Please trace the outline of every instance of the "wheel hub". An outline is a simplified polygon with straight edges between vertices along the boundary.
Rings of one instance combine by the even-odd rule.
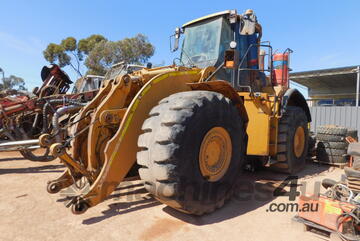
[[[203,139],[200,147],[199,158],[199,164],[201,173],[208,181],[213,182],[217,181],[222,178],[227,171],[230,164],[232,152],[232,144],[230,136],[228,132],[224,128],[220,127],[214,127],[208,131]]]
[[[301,157],[304,151],[305,147],[305,132],[303,127],[302,126],[298,126],[295,132],[294,139],[294,151],[295,155],[297,158]]]

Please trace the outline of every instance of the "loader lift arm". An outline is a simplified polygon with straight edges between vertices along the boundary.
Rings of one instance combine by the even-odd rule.
[[[90,120],[87,123],[97,122],[90,127],[87,133],[82,133],[82,138],[76,138],[73,144],[73,151],[72,155],[73,160],[69,161],[69,155],[65,152],[58,156],[64,162],[71,166],[72,161],[87,160],[87,171],[95,174],[96,178],[94,182],[91,182],[91,186],[88,192],[73,198],[72,212],[78,214],[86,211],[88,207],[94,206],[105,199],[118,185],[124,178],[136,161],[137,145],[137,138],[141,132],[141,126],[150,109],[155,105],[163,98],[174,93],[192,90],[188,83],[193,83],[199,80],[201,75],[201,69],[185,69],[157,75],[149,80],[140,90],[133,99],[128,107],[125,106],[125,98],[130,91],[130,87],[133,83],[130,76],[118,76],[115,81],[109,81],[107,85],[101,89],[99,95],[87,106],[82,110],[79,119],[92,109],[93,113]],[[111,139],[107,141],[103,151],[104,155],[98,155],[96,150],[97,146],[92,143],[96,143],[100,136],[91,133],[100,133],[93,130],[102,126],[98,120],[105,111],[112,110],[121,110],[126,108],[126,112],[120,111],[123,115],[118,129]],[[85,141],[88,145],[87,155],[81,154],[82,146]],[[77,126],[78,130],[83,129],[85,124]],[[76,176],[82,176],[79,168]],[[70,179],[69,175],[63,174],[66,178]]]

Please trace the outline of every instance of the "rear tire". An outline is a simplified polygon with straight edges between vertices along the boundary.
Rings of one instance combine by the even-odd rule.
[[[302,108],[293,106],[288,106],[285,112],[279,122],[278,143],[278,152],[276,157],[278,162],[272,165],[271,168],[276,171],[289,174],[294,174],[298,172],[304,168],[307,154],[308,152],[308,143],[309,139],[308,122],[306,114]],[[302,143],[300,143],[300,150],[295,150],[295,137],[296,131],[302,127],[303,133]]]
[[[344,136],[328,134],[317,134],[316,137],[317,140],[325,142],[343,142],[345,138]]]
[[[348,131],[348,129],[344,127],[333,125],[325,125],[323,126],[319,126],[317,129],[317,133],[319,134],[336,135],[345,136]]]
[[[335,149],[340,149],[347,150],[348,144],[347,142],[321,142],[321,140],[318,144],[318,145],[322,145],[324,148]]]
[[[333,164],[331,163],[338,164],[344,164],[348,162],[348,161],[346,157],[341,155],[342,156],[334,155],[330,155],[323,151],[319,151],[321,152],[317,152],[317,160],[321,163],[328,163]]]
[[[317,145],[316,151],[316,155],[317,159],[319,162],[328,163],[345,163],[347,162],[347,158],[346,155],[347,151],[344,149],[334,149],[328,148],[326,147],[326,143],[319,142]]]
[[[222,206],[226,200],[230,198],[243,165],[246,151],[246,138],[244,122],[241,118],[237,109],[229,99],[218,93],[206,91],[191,91],[178,93],[163,99],[150,111],[149,118],[144,121],[142,128],[144,133],[138,137],[138,145],[141,150],[137,154],[137,163],[141,166],[139,170],[140,177],[144,182],[145,188],[160,201],[183,212],[199,215],[209,213]],[[214,128],[220,128],[231,139],[230,144],[231,153],[221,152],[219,159],[223,155],[229,155],[229,162],[225,172],[216,180],[212,180],[212,176],[204,176],[200,162],[204,140]],[[222,167],[224,162],[215,162]],[[216,168],[219,166],[210,166]]]

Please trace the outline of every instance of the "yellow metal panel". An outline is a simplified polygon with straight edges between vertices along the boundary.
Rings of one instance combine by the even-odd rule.
[[[99,166],[101,166],[103,160],[99,156],[98,154],[102,154],[102,148],[105,148],[105,143],[111,136],[108,128],[102,128],[101,120],[101,116],[104,111],[115,110],[120,106],[124,106],[127,96],[131,89],[131,83],[130,78],[127,74],[123,76],[118,76],[113,83],[111,89],[108,94],[104,97],[103,101],[96,107],[96,111],[92,117],[93,124],[90,126],[87,141],[87,149],[88,155],[87,160],[89,160],[89,168],[94,169],[98,169]],[[102,143],[99,142],[100,139]]]
[[[263,93],[258,97],[250,96],[250,93],[243,92],[238,94],[244,97],[244,103],[248,116],[249,120],[247,128],[248,140],[247,155],[254,155],[267,156],[269,155],[270,133],[270,121],[272,113],[272,103],[269,98],[267,93]]]

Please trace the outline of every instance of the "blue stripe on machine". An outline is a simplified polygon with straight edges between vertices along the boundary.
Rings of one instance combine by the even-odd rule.
[[[275,68],[283,65],[288,65],[288,61],[280,60],[276,61],[275,62],[274,60],[273,65]]]

